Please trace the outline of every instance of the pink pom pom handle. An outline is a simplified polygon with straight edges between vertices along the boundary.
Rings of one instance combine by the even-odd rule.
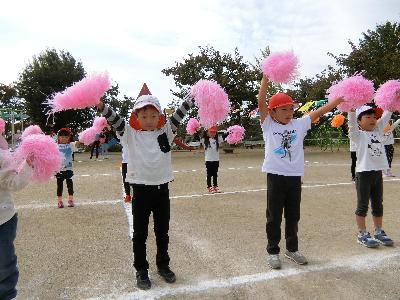
[[[20,162],[26,159],[29,155],[33,155],[33,169],[32,180],[39,182],[46,182],[60,170],[62,161],[62,158],[57,145],[54,140],[50,137],[42,134],[32,134],[25,137],[22,141],[20,145],[17,149],[14,155],[15,160]]]
[[[23,132],[21,136],[21,139],[23,139],[30,135],[35,134],[43,134],[42,130],[41,129],[38,125],[30,125],[32,126],[28,126]]]
[[[236,144],[243,139],[245,133],[245,129],[241,126],[237,125],[234,125],[227,128],[228,133],[229,133],[225,140],[229,144]]]
[[[227,94],[219,84],[213,81],[207,80],[201,80],[191,87],[190,95],[195,99],[196,106],[198,107],[198,112],[199,120],[200,124],[206,128],[213,126],[218,123],[222,122],[227,117],[230,110],[230,105]]]
[[[291,52],[278,52],[270,55],[262,62],[261,67],[262,73],[272,81],[276,83],[287,83],[295,79],[297,75],[298,64],[298,60],[296,56]]]
[[[356,75],[345,79],[333,85],[327,90],[328,96],[328,101],[331,101],[337,98],[341,97],[345,98],[343,102],[339,104],[337,108],[341,111],[348,112],[353,109],[357,109],[363,105],[372,101],[374,94],[374,89],[373,82],[364,78],[364,77],[360,75]]]
[[[375,103],[380,107],[385,110],[396,111],[400,111],[400,80],[389,80],[380,86],[377,91],[375,95]]]
[[[92,127],[93,127],[97,128],[101,130],[107,126],[107,119],[104,117],[96,117],[94,120]]]
[[[186,129],[186,130],[189,135],[193,135],[197,132],[200,127],[200,124],[198,120],[194,118],[190,118],[187,124]]]
[[[47,101],[47,103],[51,108],[50,114],[65,110],[72,109],[82,109],[99,104],[100,99],[106,91],[110,89],[111,84],[107,74],[105,73],[103,74],[97,74],[86,77],[72,86],[68,88],[62,92],[56,94],[51,100]]]
[[[0,134],[3,134],[5,131],[5,123],[4,119],[0,118]]]

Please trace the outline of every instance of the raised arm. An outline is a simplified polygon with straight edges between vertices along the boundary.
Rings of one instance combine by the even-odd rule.
[[[170,118],[170,122],[172,131],[176,134],[177,128],[177,127],[190,109],[194,106],[194,101],[191,95],[187,94],[183,102],[180,107],[176,110]]]
[[[400,117],[399,119],[395,121],[385,133],[386,134],[390,134],[392,132],[399,126],[400,122]]]
[[[123,136],[125,128],[125,120],[122,118],[107,105],[105,105],[101,100],[100,102],[97,106],[98,111],[102,114],[101,115],[105,117],[110,125],[117,131],[120,136]]]
[[[342,102],[343,102],[343,98],[339,97],[328,103],[316,110],[311,112],[309,115],[311,119],[312,122],[318,119],[318,117],[319,117],[330,111]]]
[[[261,81],[258,97],[258,108],[260,115],[260,122],[263,123],[268,113],[267,105],[266,96],[268,85],[268,79],[264,74],[263,77]]]

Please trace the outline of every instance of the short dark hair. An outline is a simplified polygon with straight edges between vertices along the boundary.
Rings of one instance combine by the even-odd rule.
[[[370,114],[376,115],[376,112],[374,108],[370,108],[372,109],[369,109],[360,113],[357,118],[358,121],[361,121],[362,116],[367,115],[372,115]]]

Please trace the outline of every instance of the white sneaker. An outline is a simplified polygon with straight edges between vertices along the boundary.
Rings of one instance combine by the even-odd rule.
[[[281,267],[281,263],[280,259],[279,254],[270,254],[268,258],[268,265],[273,269],[280,269]]]
[[[298,251],[293,252],[287,251],[286,250],[285,255],[286,257],[292,260],[296,263],[300,265],[304,265],[308,263],[308,262],[305,256]]]

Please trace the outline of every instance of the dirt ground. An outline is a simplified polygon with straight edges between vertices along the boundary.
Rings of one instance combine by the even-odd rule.
[[[15,195],[19,221],[16,244],[20,273],[18,299],[254,299],[400,299],[400,252],[396,242],[400,241],[400,208],[398,204],[399,182],[397,178],[384,178],[384,229],[395,240],[395,246],[368,249],[356,243],[355,209],[356,197],[354,185],[350,179],[350,152],[321,152],[315,149],[307,149],[305,157],[306,164],[302,195],[302,210],[299,231],[300,249],[309,259],[309,265],[298,266],[282,257],[282,270],[271,270],[267,264],[265,224],[266,196],[266,175],[260,171],[264,152],[260,149],[236,149],[233,154],[221,153],[219,177],[220,194],[206,194],[204,155],[201,151],[172,153],[175,181],[170,184],[171,206],[170,245],[171,267],[177,274],[177,283],[168,286],[157,274],[155,264],[155,239],[151,227],[149,231],[148,246],[149,270],[153,286],[150,291],[139,291],[135,285],[129,218],[130,207],[123,204],[120,170],[120,153],[109,154],[108,159],[90,160],[87,153],[77,154],[74,169],[74,185],[77,207],[60,209],[56,205],[56,183],[53,179],[47,184],[31,185]],[[400,151],[396,149],[393,172],[400,175]],[[367,220],[368,230],[373,231],[370,215]],[[280,249],[285,250],[284,238]]]

